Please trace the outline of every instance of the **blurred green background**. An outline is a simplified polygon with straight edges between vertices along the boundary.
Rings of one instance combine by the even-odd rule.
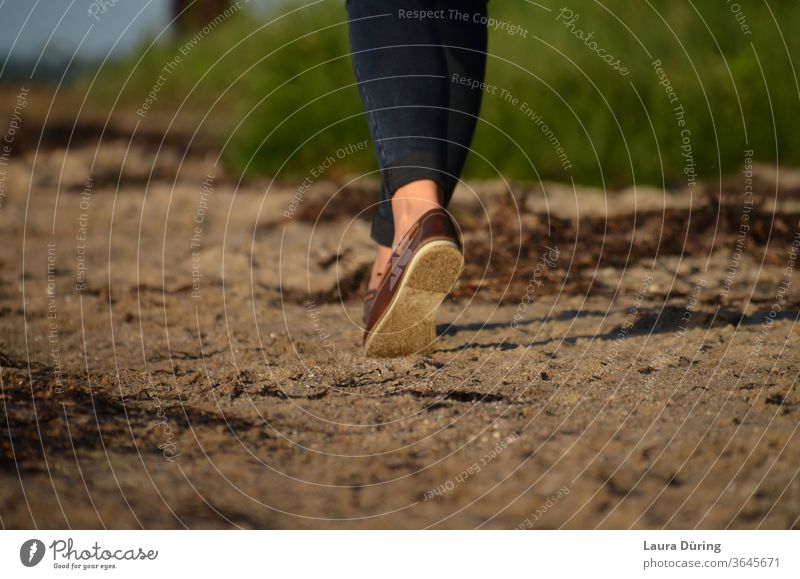
[[[698,178],[708,182],[741,169],[746,148],[754,150],[755,160],[800,166],[800,136],[797,123],[800,100],[796,66],[800,59],[800,4],[796,0],[686,2],[655,0],[640,2],[572,0],[567,4],[490,0],[490,17],[522,27],[528,38],[492,30],[486,82],[506,90],[520,100],[516,107],[495,95],[486,96],[466,176],[488,178],[501,174],[515,180],[545,179],[620,187],[634,182],[679,187],[687,183],[681,135],[671,103],[651,63],[659,58],[683,108]],[[286,1],[265,14],[239,10],[186,51],[192,33],[141,46],[131,57],[103,66],[95,80],[91,75],[83,79],[97,105],[134,109],[141,106],[166,63],[181,55],[181,63],[167,75],[149,114],[194,115],[198,127],[222,146],[225,163],[235,171],[286,178],[303,176],[343,145],[364,140],[369,136],[350,63],[345,8],[341,0],[324,0],[308,7]],[[564,6],[580,17],[572,23],[631,71],[625,77],[608,65],[556,17]],[[566,170],[542,129],[519,111],[523,101],[544,120],[563,147],[572,167]],[[336,162],[335,173],[368,171],[377,168],[370,150]]]

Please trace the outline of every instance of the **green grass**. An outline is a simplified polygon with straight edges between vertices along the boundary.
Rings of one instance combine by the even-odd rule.
[[[542,178],[616,187],[633,183],[686,184],[686,160],[681,154],[681,128],[651,63],[659,58],[683,108],[697,177],[707,182],[740,169],[746,148],[755,150],[755,160],[800,166],[799,95],[795,77],[800,61],[800,8],[796,1],[738,2],[752,34],[744,34],[726,2],[641,1],[637,2],[575,0],[564,5],[542,0],[551,12],[521,0],[490,0],[490,16],[524,27],[528,37],[511,36],[500,30],[491,32],[487,82],[502,87],[519,100],[516,105],[487,94],[466,175],[527,180]],[[209,113],[204,124],[224,148],[224,161],[236,171],[282,177],[303,176],[342,146],[369,137],[349,60],[345,9],[341,0],[328,0],[266,25],[295,5],[288,3],[261,21],[242,11],[199,41],[166,80],[153,109],[174,110],[186,98],[184,109],[199,116]],[[121,105],[135,110],[143,101],[165,63],[172,59],[186,39],[176,39],[139,52],[135,57],[104,69],[93,93],[99,102],[112,102],[131,70],[133,75],[123,91]],[[622,77],[555,18],[562,5],[580,15],[574,27],[592,35],[598,46],[619,59],[630,73]],[[376,168],[370,151],[338,159],[330,175]],[[552,130],[551,140],[519,108],[524,101]],[[557,138],[570,162],[566,171],[554,149],[552,138]]]

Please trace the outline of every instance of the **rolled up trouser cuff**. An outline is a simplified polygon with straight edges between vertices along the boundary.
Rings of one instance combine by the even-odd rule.
[[[394,230],[393,223],[385,218],[380,213],[376,213],[373,217],[370,236],[376,243],[382,246],[391,248],[394,235]]]

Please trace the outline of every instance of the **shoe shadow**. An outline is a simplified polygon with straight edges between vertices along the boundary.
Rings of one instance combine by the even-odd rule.
[[[606,312],[598,310],[582,310],[568,309],[554,316],[542,317],[519,321],[515,325],[513,321],[509,322],[476,323],[458,324],[441,324],[437,326],[437,337],[457,335],[456,334],[467,331],[472,332],[484,330],[494,330],[511,329],[515,327],[526,327],[536,323],[544,323],[548,321],[568,321],[579,318],[606,316]]]
[[[756,311],[749,316],[735,310],[720,308],[713,312],[696,312],[695,328],[709,329],[714,326],[733,325],[737,327],[762,324],[768,316],[778,320],[800,320],[800,309],[788,309],[771,316],[768,309]],[[503,340],[488,342],[469,342],[453,348],[434,350],[442,353],[463,351],[473,349],[494,349],[502,351],[513,350],[522,347],[539,347],[557,343],[575,344],[579,339],[600,340],[605,341],[618,339],[620,334],[618,327],[614,327],[608,333],[600,334],[569,336],[557,336],[543,340],[531,341],[525,344]],[[643,310],[643,317],[625,334],[626,338],[637,336],[666,334],[677,331],[676,315],[681,317],[685,309],[668,306],[660,309]],[[442,336],[450,336],[466,331],[478,332],[482,330],[495,330],[510,329],[514,327],[513,322],[501,323],[474,323],[458,325],[437,325],[437,335]],[[605,316],[607,312],[567,310],[556,316],[521,321],[516,323],[517,328],[550,321],[568,321],[572,319],[593,316]]]

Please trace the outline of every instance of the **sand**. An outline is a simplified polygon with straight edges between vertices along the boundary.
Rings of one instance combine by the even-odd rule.
[[[452,207],[466,241],[466,273],[438,315],[440,339],[431,353],[394,360],[370,360],[361,354],[360,296],[371,257],[367,218],[377,184],[369,180],[320,182],[299,197],[292,180],[239,181],[216,166],[214,152],[190,152],[169,144],[157,155],[153,143],[106,139],[98,155],[95,143],[53,143],[40,150],[20,145],[7,169],[0,223],[0,358],[3,410],[0,420],[0,523],[6,528],[800,528],[800,453],[797,328],[800,274],[791,267],[800,220],[800,180],[794,172],[760,169],[756,196],[744,196],[741,178],[669,193],[649,187],[608,192],[555,183],[506,186],[502,181],[474,183],[458,192]]]

